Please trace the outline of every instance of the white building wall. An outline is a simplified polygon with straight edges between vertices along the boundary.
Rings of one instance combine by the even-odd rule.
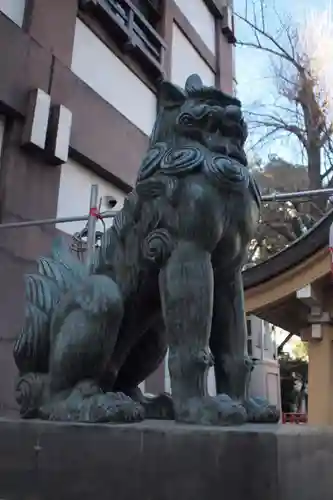
[[[249,391],[250,396],[255,397],[261,397],[267,399],[270,403],[275,405],[281,409],[281,397],[280,374],[279,364],[276,358],[276,345],[272,325],[253,315],[249,315],[248,320],[250,323],[251,337],[252,351],[251,355],[255,360],[255,366],[251,375]]]
[[[0,0],[0,11],[12,20],[16,24],[21,27],[23,24],[25,8],[26,4],[26,0]]]
[[[72,61],[71,70],[82,80],[144,133],[150,136],[155,120],[157,103],[155,94],[79,19],[77,19],[75,33]]]
[[[69,160],[67,164],[62,165],[58,198],[57,217],[82,216],[88,214],[89,210],[91,184],[97,184],[99,188],[99,197],[111,196],[117,200],[117,204],[113,210],[118,210],[122,207],[125,196],[125,193],[118,189],[109,182],[100,177],[92,171],[84,167],[73,160]],[[73,234],[83,229],[86,222],[70,222],[70,223],[57,224],[57,228],[69,234]],[[107,228],[112,223],[112,219],[105,219],[105,224]],[[102,231],[103,227],[98,220],[97,225],[97,229]],[[102,204],[101,211],[107,210],[110,208]]]
[[[208,86],[214,86],[215,82],[215,75],[212,70],[202,58],[198,52],[175,23],[173,25],[172,48],[171,75],[171,81],[179,86],[183,87],[189,75],[195,73],[199,74],[204,84]]]
[[[214,17],[207,7],[203,0],[175,0],[175,2],[193,27],[201,37],[203,41],[213,54],[215,54],[215,21]]]

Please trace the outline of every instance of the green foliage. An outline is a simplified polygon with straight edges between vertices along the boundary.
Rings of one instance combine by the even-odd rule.
[[[316,221],[322,217],[323,213],[316,205],[309,201],[289,202],[275,202],[263,203],[259,226],[255,237],[250,246],[249,253],[249,263],[259,263],[289,245],[308,231]],[[263,195],[278,192],[293,192],[307,189],[309,185],[307,169],[303,166],[291,164],[276,156],[271,156],[269,162],[264,167],[256,156],[249,165]]]
[[[292,354],[294,359],[308,362],[308,344],[299,340],[294,346],[292,350]]]

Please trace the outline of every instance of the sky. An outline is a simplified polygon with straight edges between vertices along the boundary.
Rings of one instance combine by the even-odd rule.
[[[274,88],[274,82],[271,76],[271,68],[269,56],[264,52],[248,48],[236,47],[235,55],[236,64],[237,94],[245,108],[249,108],[254,102],[261,103],[266,103],[276,95]],[[286,16],[290,16],[297,22],[302,22],[306,13],[314,9],[319,10],[327,9],[331,0],[316,0],[315,7],[313,0],[266,0],[265,16],[266,32],[275,33],[279,25],[279,22],[273,9],[268,7],[274,5],[280,16],[285,19]],[[281,141],[276,140],[270,141],[268,145],[257,151],[266,161],[269,154],[277,154],[290,161],[295,162],[295,153],[297,156],[297,160],[301,161],[300,151],[296,153],[294,145],[291,141],[285,140]],[[236,36],[239,41],[244,40],[253,40],[248,27],[236,18]],[[234,0],[234,10],[244,16],[246,0]],[[248,6],[248,14],[250,17],[250,11],[252,4],[252,0],[247,0]],[[253,0],[258,3],[260,0]]]

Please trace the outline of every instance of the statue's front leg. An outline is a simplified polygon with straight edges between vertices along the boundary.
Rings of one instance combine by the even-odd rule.
[[[233,268],[217,269],[214,275],[215,280],[214,293],[214,307],[210,343],[210,347],[214,357],[217,394],[225,394],[233,401],[240,401],[246,409],[249,422],[275,422],[279,420],[279,413],[276,408],[264,400],[250,398],[248,392],[253,363],[247,353],[247,332],[242,278],[240,265]]]
[[[208,344],[209,340],[213,310],[213,274],[211,262],[211,255],[193,243],[187,242],[182,242],[177,245],[164,269],[160,273],[160,288],[163,313],[169,347],[169,366],[171,382],[172,395],[176,420],[189,423],[212,424],[222,425],[242,423],[246,417],[245,409],[237,403],[232,405],[226,404],[225,397],[209,397],[207,389],[207,380],[208,370],[212,363],[212,359]]]

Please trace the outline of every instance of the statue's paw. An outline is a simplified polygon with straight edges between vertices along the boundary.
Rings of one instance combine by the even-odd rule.
[[[122,423],[143,421],[145,414],[144,409],[142,405],[134,401],[129,397],[121,393],[104,393],[100,391],[96,391],[96,388],[87,384],[83,388],[82,383],[79,388],[74,389],[70,395],[62,399],[57,398],[41,408],[40,413],[41,418],[49,420],[91,423],[100,423],[105,422]]]
[[[145,401],[145,396],[139,387],[133,387],[135,388],[127,389],[124,393],[136,402],[139,403],[143,404]]]
[[[280,418],[280,413],[277,407],[271,404],[266,400],[262,398],[251,398],[243,403],[245,408],[247,412],[247,421],[253,423],[275,423],[279,422]]]
[[[222,426],[235,425],[240,425],[246,422],[247,418],[246,410],[241,403],[233,400],[227,395],[222,394],[214,397],[192,398],[180,404],[177,409],[175,419],[180,422],[204,425],[218,425]]]
[[[126,423],[142,421],[145,417],[144,407],[140,403],[136,402],[129,397],[122,393],[106,393],[94,397],[88,406],[86,414],[88,422],[105,422]]]

